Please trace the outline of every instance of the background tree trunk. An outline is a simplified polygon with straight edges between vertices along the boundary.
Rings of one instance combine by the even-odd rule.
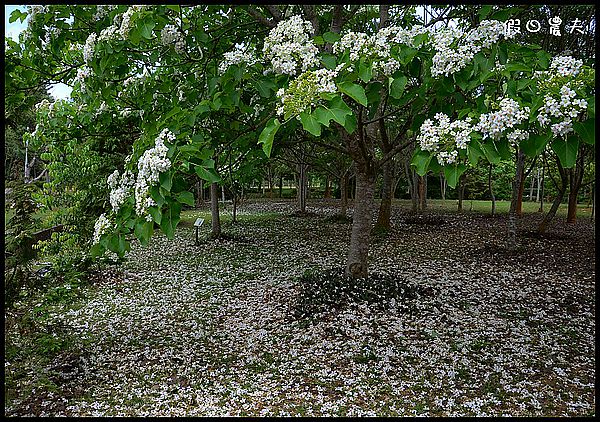
[[[518,207],[520,198],[522,198],[522,190],[521,188],[523,180],[524,154],[520,147],[517,151],[516,170],[515,177],[512,184],[512,192],[508,220],[508,225],[507,248],[514,251],[517,247],[517,224],[516,220]]]
[[[326,199],[330,199],[331,197],[331,186],[330,179],[329,175],[326,176],[325,185],[324,198]]]
[[[490,163],[489,167],[488,178],[488,187],[491,199],[491,214],[495,216],[496,208],[496,200],[495,195],[493,189],[492,178],[492,174],[493,164]]]
[[[308,165],[304,164],[299,164],[298,167],[299,176],[298,179],[298,190],[297,195],[299,207],[301,213],[306,213],[306,205],[308,189],[307,183],[308,179],[307,168],[308,170]]]
[[[392,188],[394,175],[393,173],[394,165],[393,158],[383,165],[383,178],[381,198],[381,202],[379,210],[378,217],[376,224],[376,228],[384,230],[391,230],[391,207],[393,196]]]
[[[458,193],[458,205],[457,209],[459,213],[462,213],[463,211],[464,189],[465,191],[466,178],[464,173],[460,176],[459,180]]]
[[[279,198],[283,197],[282,196],[283,182],[283,176],[280,176],[279,179]]]
[[[348,194],[347,190],[348,182],[349,175],[348,177],[348,172],[345,172],[343,176],[340,179],[340,197],[341,201],[340,208],[340,212],[339,212],[341,216],[346,216],[348,204]]]
[[[447,181],[442,173],[441,172],[439,176],[440,182],[440,190],[442,198],[442,199],[445,203],[445,201]]]
[[[566,190],[568,181],[568,177],[566,172],[562,166],[560,160],[556,159],[557,166],[560,176],[560,184],[554,183],[557,190],[557,195],[552,204],[550,209],[538,227],[538,233],[542,234],[545,233],[550,223],[554,217],[564,197]],[[553,182],[555,180],[552,178]]]
[[[354,202],[354,209],[352,229],[350,245],[345,273],[354,278],[366,278],[368,275],[368,258],[369,240],[373,208],[372,210],[374,196],[375,184],[375,175],[364,165],[356,165],[356,190]]]
[[[418,176],[417,182],[418,192],[417,190],[418,196],[418,209],[419,213],[423,213],[427,207],[427,175],[423,176]]]
[[[212,182],[210,186],[211,200],[211,220],[212,228],[211,237],[218,238],[221,234],[221,230],[219,210],[218,193],[218,186],[216,182]]]

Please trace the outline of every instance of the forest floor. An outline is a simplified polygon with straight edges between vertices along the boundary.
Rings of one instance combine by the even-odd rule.
[[[373,235],[370,253],[370,272],[420,288],[403,302],[384,297],[379,303],[349,302],[300,319],[293,313],[303,293],[298,279],[307,271],[317,273],[344,265],[351,224],[329,218],[336,212],[334,202],[314,201],[306,217],[294,213],[294,203],[278,201],[247,204],[240,210],[238,224],[223,224],[227,239],[194,243],[193,220],[210,215],[204,211],[187,211],[173,242],[156,233],[146,249],[135,243],[124,264],[101,269],[88,284],[76,286],[70,300],[56,300],[47,306],[46,325],[55,329],[50,336],[68,339],[62,342],[45,339],[49,358],[40,360],[24,353],[17,328],[10,326],[5,334],[13,339],[6,355],[5,412],[6,416],[113,416],[323,415],[518,416],[587,416],[595,414],[595,267],[594,226],[587,218],[568,226],[561,217],[544,237],[534,234],[541,215],[527,213],[520,221],[518,252],[505,250],[506,217],[472,213],[458,214],[433,210],[421,217],[410,214],[404,207],[394,209],[392,232]],[[210,226],[208,219],[200,234],[205,240]]]

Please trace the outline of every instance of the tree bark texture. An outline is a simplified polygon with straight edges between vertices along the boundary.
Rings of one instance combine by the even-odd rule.
[[[523,178],[524,158],[524,154],[522,150],[518,148],[517,155],[515,177],[512,184],[512,192],[508,220],[508,225],[507,248],[514,251],[517,247],[517,224],[516,220],[519,201],[519,194],[523,192],[521,189]]]
[[[221,231],[219,209],[218,186],[216,182],[212,182],[210,186],[211,206],[211,222],[212,228],[211,237],[216,238],[220,237]]]
[[[493,164],[490,163],[488,175],[488,187],[491,199],[491,214],[495,216],[496,208],[496,200],[495,195],[493,190],[492,175]]]
[[[341,200],[340,207],[340,215],[342,216],[346,216],[348,204],[348,194],[347,190],[348,182],[349,177],[347,171],[340,179],[340,196]]]
[[[381,202],[379,210],[378,217],[376,224],[377,229],[391,230],[391,208],[393,196],[392,185],[393,187],[394,169],[394,164],[393,159],[383,165],[383,178],[381,198]]]
[[[354,211],[350,245],[345,274],[356,278],[366,278],[368,275],[368,258],[369,240],[373,208],[372,210],[374,196],[375,184],[375,174],[365,166],[356,165],[356,192],[354,202]]]

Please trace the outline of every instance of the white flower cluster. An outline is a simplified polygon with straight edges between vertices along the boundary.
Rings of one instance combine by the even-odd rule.
[[[481,115],[479,121],[474,130],[481,131],[483,139],[490,138],[495,140],[500,138],[505,135],[511,140],[515,140],[520,137],[527,136],[520,132],[512,135],[507,131],[524,122],[528,119],[530,110],[529,107],[522,107],[514,100],[510,98],[502,98],[499,103],[500,110]]]
[[[90,63],[92,60],[94,56],[94,52],[95,46],[97,39],[97,34],[95,33],[91,33],[86,40],[85,44],[83,48],[83,56],[85,63]]]
[[[78,69],[75,81],[80,83],[81,90],[84,91],[87,89],[86,80],[92,74],[92,70],[91,68],[87,66],[83,66],[82,68]]]
[[[161,31],[161,44],[167,46],[174,44],[175,50],[180,54],[185,51],[185,40],[182,34],[178,30],[176,26],[168,24]]]
[[[410,29],[406,29],[395,26],[382,28],[376,35],[370,36],[364,33],[351,31],[344,34],[339,41],[335,42],[333,46],[333,52],[338,54],[348,50],[350,60],[355,61],[364,58],[373,63],[372,68],[373,72],[389,76],[400,68],[401,64],[395,59],[391,57],[391,49],[394,44],[404,44],[410,46],[414,46],[414,37],[427,31],[421,26],[416,26]]]
[[[568,84],[561,86],[559,100],[548,94],[545,97],[544,105],[539,110],[540,114],[536,117],[543,128],[551,123],[553,119],[560,120],[550,126],[554,136],[564,136],[573,130],[572,122],[583,111],[587,108],[587,101],[581,98],[577,98],[577,94]]]
[[[224,59],[219,65],[219,73],[222,74],[232,65],[237,65],[242,63],[246,63],[250,66],[257,62],[256,56],[254,50],[247,47],[244,42],[240,44],[235,44],[235,49],[232,51],[224,53]]]
[[[143,10],[146,7],[142,5],[132,5],[125,11],[120,19],[120,26],[118,31],[123,39],[127,39],[128,35],[130,31],[133,26],[132,17],[135,12]],[[117,16],[121,16],[119,15],[115,16],[115,20],[118,20]]]
[[[505,33],[504,26],[501,22],[493,20],[483,20],[478,27],[465,34],[459,29],[455,28],[446,28],[440,29],[432,33],[433,48],[437,51],[433,58],[433,64],[431,70],[432,76],[436,77],[442,74],[448,76],[459,71],[466,66],[481,49],[490,47],[502,37],[509,38],[513,37],[515,33]]]
[[[93,17],[94,20],[99,20],[105,17],[110,11],[114,10],[117,6],[115,5],[97,5],[97,10]]]
[[[574,58],[570,56],[557,56],[552,59],[550,66],[550,70],[555,72],[559,75],[565,77],[572,76],[576,76],[580,72],[583,65],[583,61]]]
[[[117,212],[121,206],[130,195],[132,189],[135,183],[134,174],[127,170],[119,177],[119,173],[117,169],[108,177],[107,182],[110,189],[109,200],[111,204],[113,211]]]
[[[300,113],[306,110],[310,112],[310,108],[316,106],[320,93],[333,93],[337,92],[337,87],[334,80],[338,74],[337,70],[320,69],[315,71],[307,71],[291,82],[287,90],[280,88],[276,94],[282,104],[277,109],[277,114],[287,116]]]
[[[171,162],[166,156],[169,148],[164,144],[165,141],[174,142],[175,136],[169,129],[165,128],[156,138],[154,147],[145,151],[138,161],[138,173],[135,185],[135,191],[136,213],[141,216],[145,216],[147,221],[151,221],[152,217],[147,212],[147,208],[156,204],[148,194],[149,188],[159,182],[159,174],[167,170],[171,167]]]
[[[318,50],[310,38],[313,28],[311,23],[303,20],[300,16],[294,16],[284,21],[279,22],[277,26],[271,30],[265,40],[263,51],[265,59],[270,62],[272,71],[278,74],[296,75],[299,71],[304,72],[310,68],[319,65],[319,60],[317,56]]]
[[[111,25],[101,31],[99,37],[98,36],[98,41],[108,41],[117,38],[119,35],[119,26],[115,25]]]
[[[347,48],[349,52],[350,61],[357,61],[362,57],[370,54],[372,47],[372,40],[370,36],[365,33],[359,32],[349,31],[342,36],[341,39],[333,44],[333,50],[334,54],[343,53]]]
[[[32,24],[35,20],[37,15],[40,14],[44,14],[48,12],[48,6],[34,5],[27,6],[28,21],[28,25],[30,28]]]
[[[437,113],[433,118],[438,121],[437,125],[430,119],[425,120],[421,127],[417,139],[422,150],[427,151],[431,151],[436,157],[440,165],[452,164],[456,162],[458,155],[458,149],[466,149],[470,139],[470,135],[474,128],[471,124],[470,116],[463,120],[450,121],[449,117],[443,113]]]
[[[94,230],[93,240],[93,244],[97,244],[99,242],[101,235],[105,234],[108,231],[114,226],[112,224],[103,212],[99,217],[95,223]]]

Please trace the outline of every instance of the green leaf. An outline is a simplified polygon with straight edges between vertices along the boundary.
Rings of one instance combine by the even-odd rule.
[[[402,48],[399,55],[400,63],[404,65],[408,64],[413,58],[417,55],[418,51],[417,49],[410,47],[402,47]]]
[[[414,166],[416,171],[418,175],[423,176],[427,173],[429,164],[433,156],[427,151],[417,150],[414,154],[411,161],[411,165]]]
[[[342,93],[344,93],[353,99],[360,104],[366,107],[368,103],[364,88],[362,86],[348,82],[342,82],[338,84],[338,87]]]
[[[165,190],[170,191],[172,185],[173,173],[174,172],[169,171],[168,172],[160,173],[159,177],[160,185],[160,186],[164,188]]]
[[[481,21],[485,19],[490,13],[492,10],[492,6],[490,5],[484,5],[480,8],[479,13],[479,20]]]
[[[496,148],[492,142],[485,142],[480,144],[483,152],[488,161],[493,164],[498,164],[501,160],[500,156],[497,151]]]
[[[153,18],[149,16],[148,17],[144,19],[144,21],[139,24],[141,36],[147,39],[152,39],[153,35],[152,31],[156,25]]]
[[[345,126],[346,122],[347,116],[352,115],[352,111],[348,105],[344,102],[341,96],[337,95],[330,103],[330,110],[333,116],[333,120],[335,120],[339,125]]]
[[[11,14],[9,19],[9,23],[13,23],[14,22],[21,17],[22,12],[20,10],[16,9]]]
[[[95,243],[90,249],[90,256],[93,258],[95,258],[101,255],[102,253],[102,249],[103,249],[100,243]]]
[[[505,69],[512,72],[514,71],[527,72],[531,72],[531,68],[528,66],[522,63],[509,63],[505,65]]]
[[[149,221],[144,221],[142,222],[138,222],[135,227],[134,232],[135,236],[140,242],[143,246],[147,246],[152,235],[154,230],[154,221],[147,222]]]
[[[564,168],[571,168],[575,165],[579,144],[579,140],[577,136],[569,135],[566,140],[559,138],[555,139],[550,146],[559,158],[561,163]]]
[[[444,174],[447,180],[448,184],[451,188],[455,188],[458,182],[460,177],[466,169],[465,165],[461,163],[448,166],[444,167]]]
[[[323,34],[323,38],[326,42],[331,43],[333,43],[340,40],[341,38],[342,37],[338,34],[333,32],[327,32]]]
[[[326,68],[331,70],[336,68],[337,64],[336,59],[336,57],[330,54],[325,53],[321,56],[321,60],[325,66]]]
[[[315,136],[320,136],[321,132],[321,125],[317,119],[312,115],[305,112],[301,112],[300,116],[303,128]]]
[[[191,206],[195,205],[194,197],[192,193],[190,192],[185,191],[180,193],[176,196],[178,202]]]
[[[264,97],[265,98],[269,97],[272,90],[273,92],[276,87],[276,85],[270,80],[266,79],[262,79],[258,81],[255,84],[259,92],[260,96]]]
[[[595,118],[586,120],[585,122],[575,122],[573,125],[575,132],[577,132],[583,141],[588,144],[593,145],[595,144]]]
[[[178,13],[179,13],[181,9],[179,5],[167,5],[166,8],[169,9],[173,10]]]
[[[401,76],[392,80],[392,78],[389,78],[389,86],[390,94],[393,98],[397,99],[401,98],[405,87],[407,82],[407,78],[405,76]]]
[[[277,118],[273,118],[267,123],[265,127],[260,134],[258,142],[263,144],[262,149],[269,158],[271,153],[274,137],[281,124]]]
[[[541,154],[549,140],[548,136],[544,135],[530,134],[529,138],[520,142],[520,146],[524,153],[528,156],[533,158]]]
[[[333,114],[330,109],[321,106],[314,110],[312,114],[319,123],[327,127],[329,127],[329,122],[334,118]]]
[[[372,77],[372,69],[370,64],[367,64],[363,62],[360,62],[358,75],[360,79],[364,81],[365,83],[370,81]]]
[[[173,239],[175,230],[179,222],[180,218],[181,204],[174,202],[170,204],[170,205],[164,214],[160,226],[162,231],[164,232],[168,239]]]
[[[485,155],[479,143],[476,139],[472,139],[468,144],[467,147],[467,152],[469,161],[474,167],[477,163],[479,158]]]
[[[202,179],[207,181],[211,183],[218,182],[222,179],[216,174],[216,173],[214,169],[207,168],[200,166],[196,166],[195,169],[196,174]]]
[[[501,159],[508,160],[512,159],[513,155],[513,153],[510,145],[507,139],[504,138],[499,141],[496,142],[496,148],[501,158]]]
[[[508,47],[506,43],[500,43],[499,46],[499,53],[498,51],[499,56],[499,60],[500,64],[505,65],[507,61],[508,57]]]
[[[153,221],[157,223],[158,224],[160,224],[162,219],[162,213],[160,209],[160,208],[153,206],[151,207],[149,207],[148,210],[149,213],[152,217]]]
[[[350,134],[354,133],[357,128],[358,124],[356,117],[353,113],[351,113],[346,116],[343,126],[344,127],[348,134]]]

